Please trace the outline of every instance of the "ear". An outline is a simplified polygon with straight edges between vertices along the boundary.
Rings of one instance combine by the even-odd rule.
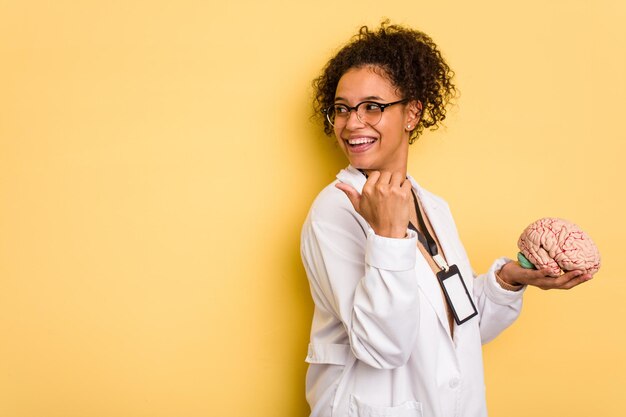
[[[423,107],[421,101],[416,100],[412,100],[407,104],[406,109],[405,126],[407,131],[411,131],[415,129],[421,118],[422,112]]]

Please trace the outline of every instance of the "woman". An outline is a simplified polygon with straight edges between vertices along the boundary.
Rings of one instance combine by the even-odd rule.
[[[325,133],[334,135],[351,165],[337,174],[337,180],[323,190],[313,204],[302,230],[301,251],[315,306],[308,357],[307,396],[313,416],[395,416],[470,417],[486,415],[481,344],[490,341],[519,316],[525,286],[569,289],[592,277],[575,270],[553,278],[544,270],[527,270],[504,258],[496,260],[487,273],[475,278],[446,202],[420,187],[407,173],[408,147],[426,127],[436,128],[445,117],[445,106],[455,94],[451,71],[432,40],[421,32],[385,23],[374,32],[365,27],[327,63],[320,77],[315,80],[316,109],[324,116]]]

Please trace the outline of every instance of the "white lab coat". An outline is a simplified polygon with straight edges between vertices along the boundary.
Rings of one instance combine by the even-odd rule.
[[[488,273],[475,278],[447,204],[440,198],[424,190],[410,176],[409,178],[439,241],[448,263],[457,265],[480,314],[460,326],[455,325],[451,338],[442,292],[433,271],[417,247],[416,234],[410,230],[408,239],[394,239],[377,236],[362,217],[357,214],[344,193],[330,184],[317,197],[304,224],[301,239],[301,253],[315,305],[309,349],[306,394],[314,417],[478,417],[487,415],[485,395],[481,344],[491,340],[518,317],[521,308],[523,291],[507,291],[497,284],[494,273],[508,260],[504,258],[495,261]],[[367,178],[350,165],[337,175],[338,180],[350,184],[361,192]]]

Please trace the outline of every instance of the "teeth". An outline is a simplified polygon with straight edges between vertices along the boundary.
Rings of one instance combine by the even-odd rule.
[[[357,138],[353,139],[349,139],[348,142],[351,145],[356,145],[360,144],[371,143],[375,141],[375,139],[371,138]]]

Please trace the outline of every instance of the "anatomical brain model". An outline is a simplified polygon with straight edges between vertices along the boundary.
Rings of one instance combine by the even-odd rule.
[[[521,235],[518,241],[518,247],[521,251],[518,255],[518,260],[523,267],[530,268],[550,268],[552,276],[558,276],[567,271],[574,270],[581,270],[592,275],[600,269],[600,255],[598,249],[589,236],[576,225],[563,219],[555,218],[542,218],[529,225]]]

